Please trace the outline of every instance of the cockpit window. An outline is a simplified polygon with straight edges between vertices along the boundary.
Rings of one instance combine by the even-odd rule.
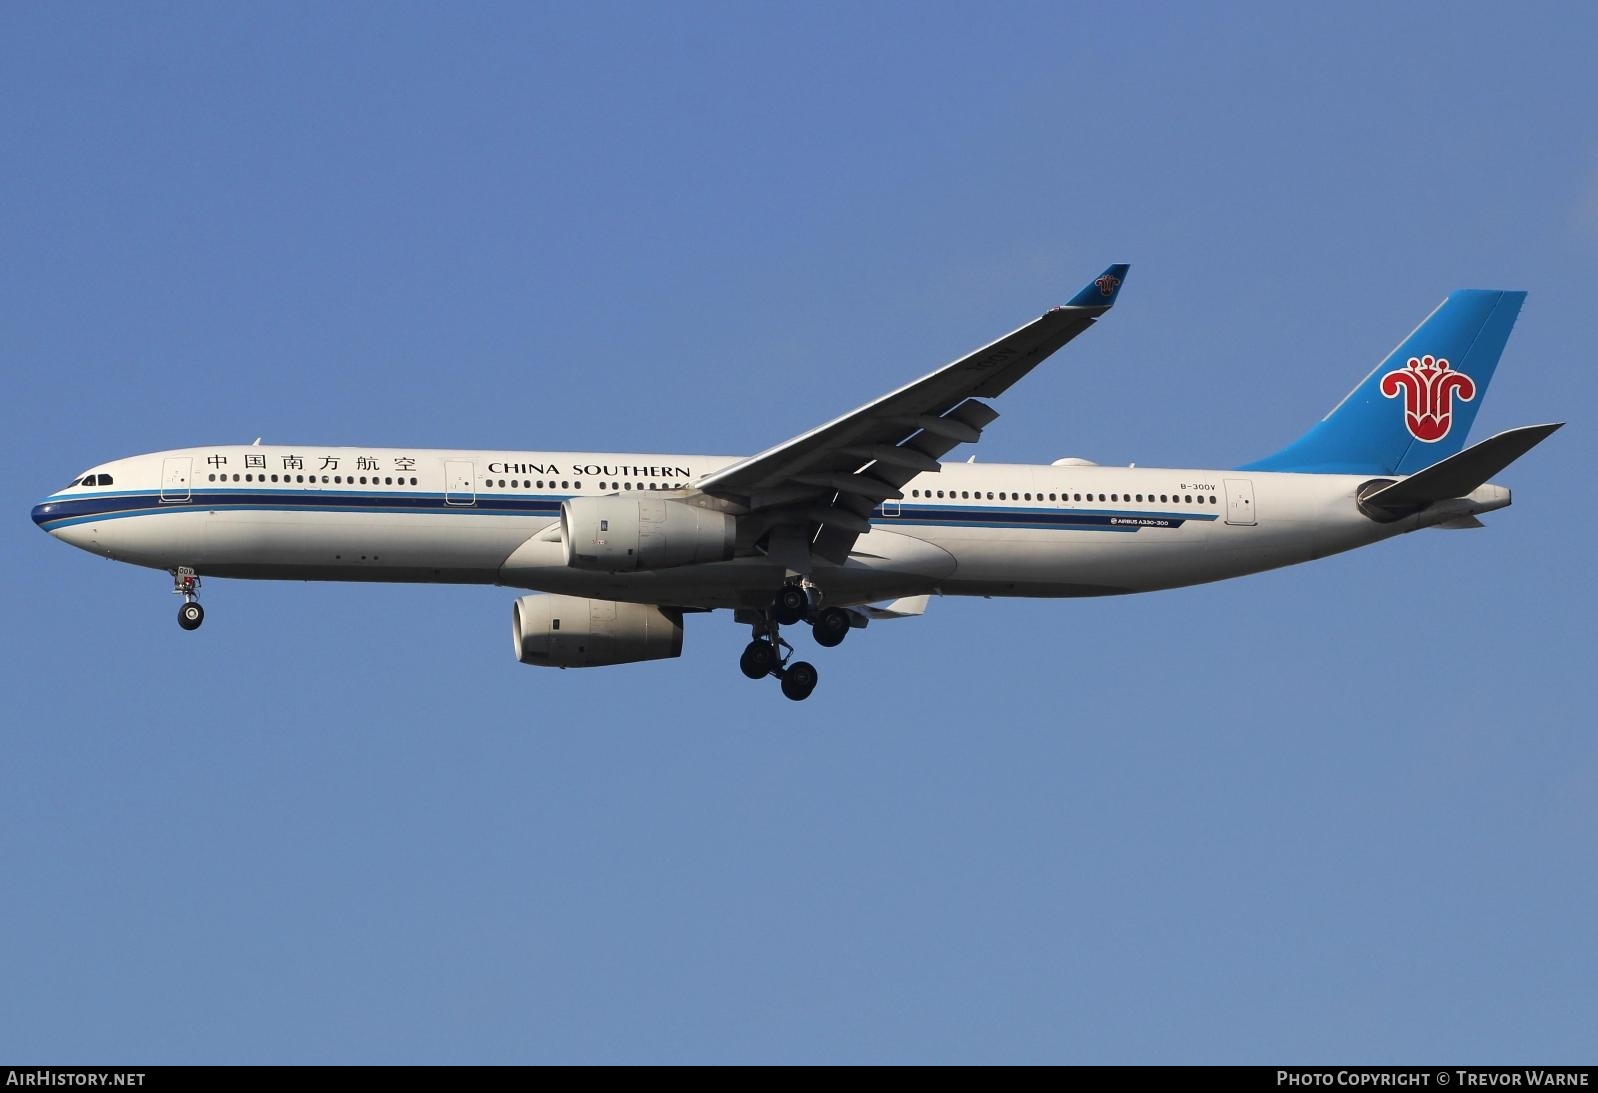
[[[97,485],[102,486],[108,486],[113,484],[113,480],[111,475],[102,473],[95,476]]]
[[[83,486],[91,486],[95,485],[95,476],[93,475],[86,476],[77,484]]]

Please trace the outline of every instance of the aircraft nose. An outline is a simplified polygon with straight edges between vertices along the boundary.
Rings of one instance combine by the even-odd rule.
[[[35,524],[53,537],[76,547],[100,554],[106,553],[101,547],[99,530],[92,524],[70,522],[67,518],[72,515],[72,507],[57,497],[37,503],[32,510],[32,518]]]

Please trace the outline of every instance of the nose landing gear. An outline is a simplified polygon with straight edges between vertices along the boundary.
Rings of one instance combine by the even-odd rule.
[[[204,610],[197,598],[197,590],[201,583],[193,568],[181,566],[171,570],[174,580],[173,593],[183,596],[184,602],[178,613],[178,622],[181,628],[187,631],[197,630],[204,620]]]

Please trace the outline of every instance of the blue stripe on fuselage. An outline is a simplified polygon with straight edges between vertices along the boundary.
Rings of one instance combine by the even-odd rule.
[[[117,491],[49,498],[32,508],[32,520],[45,531],[91,522],[176,512],[211,511],[260,511],[408,514],[464,514],[556,519],[566,495],[478,495],[472,505],[449,503],[443,494],[322,490],[195,490],[186,501],[161,501],[159,493],[148,491]],[[898,525],[1133,533],[1143,528],[1176,529],[1188,520],[1215,521],[1219,514],[1178,511],[1038,508],[986,506],[901,505],[898,516],[885,516],[879,507],[871,518],[886,530]]]
[[[477,497],[475,504],[448,503],[444,495],[419,493],[366,493],[334,490],[278,491],[265,490],[223,491],[197,490],[185,501],[161,501],[159,493],[126,491],[48,499],[33,508],[33,521],[46,531],[81,523],[174,512],[213,511],[353,512],[360,513],[462,513],[557,518],[563,496]]]

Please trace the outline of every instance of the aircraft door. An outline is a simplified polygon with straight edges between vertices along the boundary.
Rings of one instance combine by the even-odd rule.
[[[465,506],[475,505],[475,467],[473,462],[461,460],[448,460],[446,464],[446,503],[450,505]]]
[[[176,503],[189,502],[191,498],[191,489],[190,480],[193,460],[189,457],[169,457],[164,459],[161,480],[160,500],[165,503]]]
[[[1226,524],[1254,526],[1257,522],[1251,480],[1239,479],[1224,479],[1227,507]]]

